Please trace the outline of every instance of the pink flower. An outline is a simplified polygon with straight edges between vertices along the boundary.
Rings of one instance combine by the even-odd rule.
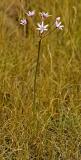
[[[37,30],[39,30],[41,34],[45,31],[49,30],[47,29],[48,25],[44,25],[44,24],[43,20],[41,24],[39,23],[37,24],[38,26]]]
[[[26,19],[22,19],[20,22],[21,25],[26,25],[27,24],[27,20]]]
[[[62,30],[64,26],[65,25],[61,25],[60,17],[57,17],[55,23],[56,28],[59,28],[57,29]]]
[[[47,13],[49,12],[44,13],[46,12],[40,12],[40,14],[43,20],[44,19],[45,19],[49,17],[50,16],[52,16]]]
[[[25,14],[27,14],[27,16],[32,17],[35,15],[35,10],[31,11],[27,11],[29,12]]]

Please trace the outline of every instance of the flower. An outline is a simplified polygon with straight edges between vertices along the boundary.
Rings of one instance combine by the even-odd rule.
[[[62,30],[64,26],[65,25],[61,25],[60,17],[57,17],[55,23],[56,28],[59,28],[57,29]]]
[[[22,19],[20,22],[21,25],[26,25],[27,24],[27,20],[26,19]]]
[[[39,30],[41,34],[45,31],[49,30],[47,29],[48,25],[44,25],[44,24],[43,20],[41,24],[39,23],[37,24],[38,26],[37,30]]]
[[[29,12],[25,14],[27,14],[27,16],[32,17],[35,15],[35,10],[31,11],[27,11]]]
[[[46,13],[44,12],[40,12],[40,14],[42,18],[42,19],[47,18],[50,16],[52,15],[49,15],[47,11]]]

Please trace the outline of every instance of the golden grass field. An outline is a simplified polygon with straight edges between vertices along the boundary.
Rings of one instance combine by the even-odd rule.
[[[80,0],[46,0],[2,0],[0,3],[0,160],[81,160],[81,4]],[[36,108],[34,110],[33,101],[33,92],[34,80],[36,64],[38,45],[38,41],[39,37],[38,32],[33,25],[31,19],[28,28],[24,27],[20,25],[20,19],[26,17],[24,12],[29,10],[36,10],[36,15],[33,20],[35,24],[40,21],[39,14],[40,11],[45,11],[52,15],[46,23],[52,23],[56,17],[60,16],[63,24],[64,24],[64,28],[61,32],[57,30],[42,40],[40,55],[40,59],[39,72],[37,76],[36,104]]]

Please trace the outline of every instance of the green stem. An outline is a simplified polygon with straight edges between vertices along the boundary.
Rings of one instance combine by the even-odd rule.
[[[34,112],[36,109],[36,85],[37,75],[39,62],[40,54],[41,42],[42,39],[40,38],[38,46],[38,52],[36,64],[35,76],[34,81],[34,102],[33,100],[34,108]]]

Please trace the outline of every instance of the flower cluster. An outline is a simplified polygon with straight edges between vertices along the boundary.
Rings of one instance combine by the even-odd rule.
[[[41,23],[37,23],[37,31],[38,29],[41,35],[43,32],[48,30],[48,24],[46,25],[44,25],[44,20],[53,15],[49,15],[47,11],[45,14],[45,12],[41,12],[39,13],[41,18]],[[64,26],[64,24],[63,26],[61,20],[60,22],[60,17],[57,17],[54,23],[55,27],[60,30],[62,30]],[[32,18],[35,14],[35,10],[31,11],[28,11],[26,14],[27,16]],[[22,19],[20,22],[21,25],[26,25],[27,24],[27,20],[26,19]]]
[[[33,17],[35,14],[35,10],[31,11],[27,11],[29,12],[25,14],[29,17]],[[26,19],[22,19],[20,22],[21,25],[26,25],[27,24],[27,20]]]

